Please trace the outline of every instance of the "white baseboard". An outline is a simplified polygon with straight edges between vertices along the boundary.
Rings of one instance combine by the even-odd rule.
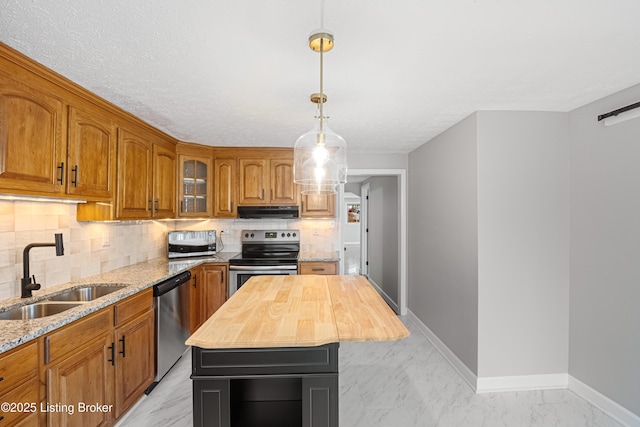
[[[640,427],[640,416],[633,413],[619,404],[577,379],[566,373],[538,375],[534,375],[499,377],[477,377],[440,339],[409,309],[407,316],[408,320],[412,322],[435,347],[476,393],[554,389],[568,389],[607,414],[623,425],[629,427]]]
[[[568,377],[569,389],[582,398],[595,406],[622,424],[628,427],[640,427],[640,416],[637,415],[628,410],[617,403],[574,377],[569,375]]]
[[[410,310],[408,310],[407,317],[423,334],[434,346],[461,376],[474,391],[476,391],[477,381],[477,377],[433,332]]]
[[[478,377],[476,391],[478,393],[533,390],[556,389],[564,389],[568,388],[568,374],[564,373],[556,374],[529,375],[521,376],[485,377]]]
[[[369,276],[365,276],[371,284],[378,292],[389,306],[393,309],[395,313],[399,313],[399,309],[398,304],[389,297],[379,285],[372,280]]]

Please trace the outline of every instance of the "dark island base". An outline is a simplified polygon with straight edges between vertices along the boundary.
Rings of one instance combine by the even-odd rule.
[[[193,413],[194,426],[231,427],[338,427],[338,342],[316,347],[261,348],[253,349],[205,349],[197,347],[192,347]]]

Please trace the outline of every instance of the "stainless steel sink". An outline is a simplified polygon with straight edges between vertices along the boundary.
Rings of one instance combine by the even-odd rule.
[[[81,304],[79,303],[65,303],[43,302],[40,302],[14,308],[1,312],[0,313],[0,320],[27,320],[36,319],[49,316],[54,315],[78,306]]]
[[[88,302],[123,289],[126,285],[92,285],[68,290],[59,294],[45,299],[48,301]]]

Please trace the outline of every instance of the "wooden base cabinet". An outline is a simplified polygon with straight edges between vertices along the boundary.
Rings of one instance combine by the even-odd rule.
[[[320,275],[338,275],[338,261],[300,261],[298,264],[298,274],[303,275],[309,275],[313,274]]]
[[[50,426],[80,426],[84,427],[111,426],[141,397],[148,386],[153,382],[155,373],[155,334],[152,289],[148,289],[51,332],[42,338],[43,352],[41,378],[46,387],[46,399],[40,404],[46,411],[46,424]]]
[[[39,391],[40,387],[38,361],[38,347],[37,342],[31,342],[23,345],[6,353],[0,355],[0,402],[6,402],[10,404],[22,405],[26,403],[38,405],[40,400]],[[11,426],[15,425],[38,426],[39,407],[23,408],[12,408],[8,411],[0,411],[0,426]]]
[[[115,355],[115,417],[119,418],[137,402],[154,380],[155,374],[155,314],[153,310],[152,296],[148,293],[143,292],[128,299],[116,305],[117,323],[114,335]]]
[[[68,356],[47,369],[46,381],[47,385],[47,425],[52,426],[82,427],[87,426],[111,426],[114,417],[113,382],[113,367],[110,362],[112,355],[113,342],[110,336],[103,336],[72,352]],[[95,408],[86,406],[98,404],[101,410]]]
[[[217,309],[223,305],[227,298],[228,292],[228,269],[226,265],[209,263],[211,264],[205,264],[191,270],[192,275],[190,293],[190,332],[192,333],[202,325]]]

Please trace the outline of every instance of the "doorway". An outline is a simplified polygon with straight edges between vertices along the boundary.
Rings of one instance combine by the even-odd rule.
[[[406,169],[354,169],[349,171],[348,183],[341,187],[339,198],[340,202],[339,216],[341,244],[343,249],[341,256],[341,274],[360,274],[366,276],[389,305],[399,314],[407,314],[406,206]],[[354,233],[354,217],[353,212],[359,213],[358,222],[359,233]],[[359,269],[353,267],[359,263]]]

